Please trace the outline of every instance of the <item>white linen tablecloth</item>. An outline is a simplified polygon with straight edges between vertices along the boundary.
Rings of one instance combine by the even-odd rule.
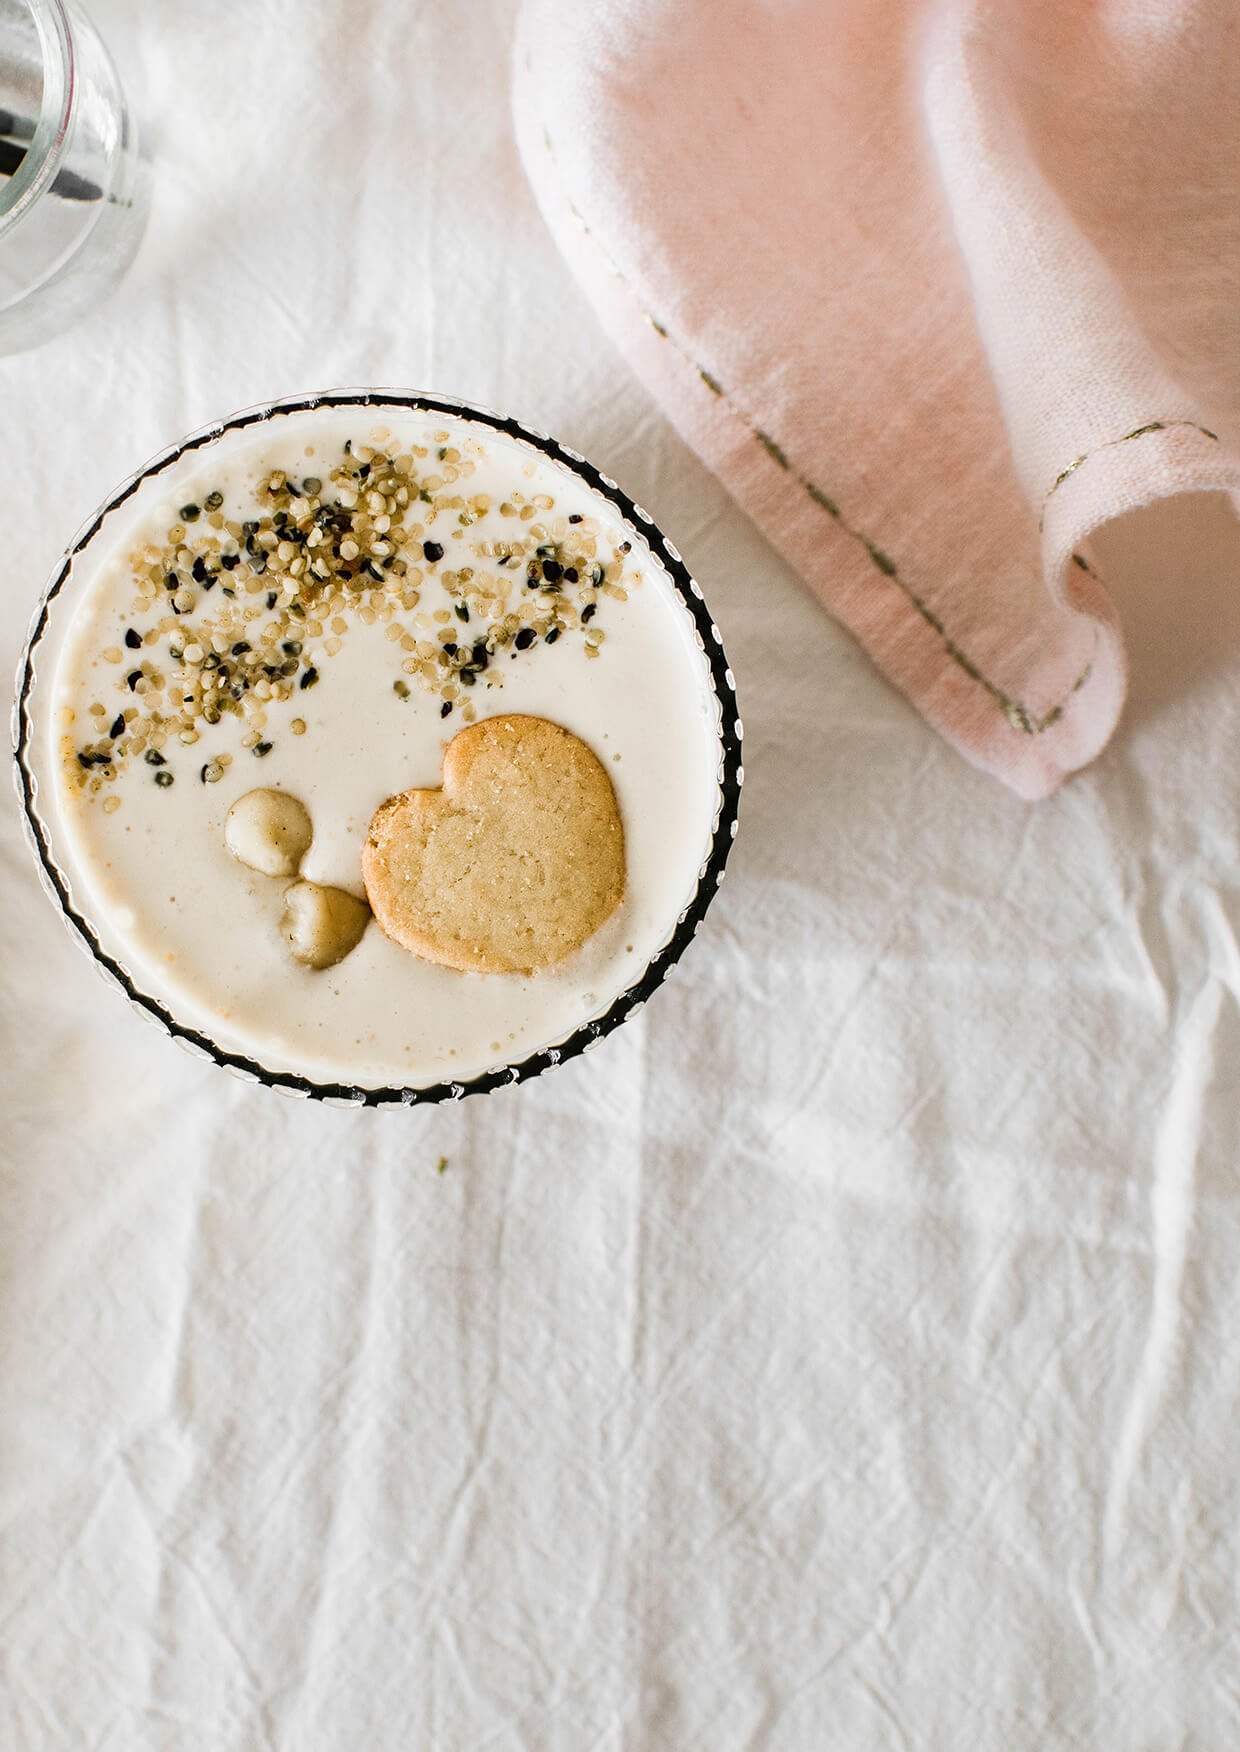
[[[511,0],[370,8],[340,0],[190,0],[176,8],[94,0],[151,138],[159,173],[150,235],[118,297],[71,335],[0,368],[6,673],[56,553],[110,486],[185,429],[270,395],[359,382],[445,390],[512,412],[584,451],[653,512],[702,582],[737,671],[748,735],[742,829],[720,900],[669,986],[594,1055],[532,1085],[430,1111],[352,1114],[288,1102],[184,1056],[105,989],[40,892],[10,797],[3,802],[0,1264],[0,1747],[17,1749],[674,1752],[965,1752],[1159,1752],[1240,1744],[1237,1630],[1240,1144],[1240,537],[1222,507],[1179,505],[1112,532],[1140,582],[1122,604],[1135,667],[1128,719],[1104,759],[1043,804],[1024,804],[954,756],[878,676],[675,437],[600,333],[544,231],[516,160],[508,103]]]

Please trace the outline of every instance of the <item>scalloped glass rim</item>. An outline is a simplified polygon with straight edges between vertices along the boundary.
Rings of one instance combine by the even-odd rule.
[[[13,720],[15,775],[25,830],[45,887],[80,946],[138,1011],[195,1056],[209,1059],[242,1078],[292,1096],[345,1106],[410,1106],[458,1099],[533,1078],[589,1050],[637,1012],[674,966],[697,931],[722,879],[736,830],[742,781],[741,738],[734,680],[719,633],[699,588],[673,544],[659,531],[649,514],[580,454],[516,420],[458,398],[388,389],[346,389],[273,400],[204,427],[157,455],[119,487],[81,529],[58,563],[35,612],[19,664]],[[394,408],[417,413],[439,413],[476,422],[529,445],[575,474],[608,501],[657,556],[696,631],[719,712],[719,803],[709,845],[694,891],[670,935],[639,976],[600,1015],[527,1056],[463,1080],[408,1087],[369,1087],[320,1081],[290,1072],[273,1071],[242,1053],[226,1050],[205,1034],[179,1021],[161,1001],[140,989],[126,967],[104,949],[91,923],[74,905],[69,878],[56,859],[50,830],[38,809],[38,777],[30,762],[35,729],[32,701],[38,679],[37,660],[52,606],[71,579],[75,557],[87,547],[107,519],[149,479],[225,435],[278,416],[323,408]]]

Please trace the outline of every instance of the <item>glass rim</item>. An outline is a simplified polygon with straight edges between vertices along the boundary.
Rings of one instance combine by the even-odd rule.
[[[73,31],[64,0],[20,0],[34,21],[43,56],[43,90],[35,130],[20,168],[0,189],[0,235],[12,228],[35,203],[51,183],[64,156],[77,92],[76,54]]]
[[[458,397],[396,389],[344,388],[270,400],[200,428],[157,454],[105,499],[63,552],[41,594],[19,660],[12,720],[15,781],[25,833],[45,889],[77,943],[137,1011],[197,1058],[208,1059],[243,1079],[289,1095],[343,1107],[405,1107],[449,1101],[526,1081],[589,1051],[642,1009],[693,940],[720,885],[736,833],[743,778],[742,735],[735,681],[721,637],[701,590],[678,551],[646,511],[580,453],[520,421]],[[107,520],[150,480],[227,434],[263,424],[275,416],[350,407],[444,414],[473,421],[532,446],[609,501],[650,550],[698,635],[705,678],[718,708],[717,808],[695,884],[661,947],[600,1014],[570,1028],[558,1039],[472,1076],[417,1086],[344,1084],[302,1072],[274,1070],[246,1052],[231,1049],[176,1016],[172,1004],[151,994],[100,940],[99,933],[74,900],[73,880],[61,864],[58,844],[39,798],[40,778],[32,763],[38,732],[31,704],[39,683],[38,656],[53,605],[71,579],[76,557],[88,548]]]

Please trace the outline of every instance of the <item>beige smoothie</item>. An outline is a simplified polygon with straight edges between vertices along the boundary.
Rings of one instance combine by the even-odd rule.
[[[659,559],[612,502],[532,445],[463,417],[386,408],[315,409],[275,416],[224,443],[186,454],[148,489],[83,579],[53,678],[55,804],[83,907],[138,985],[187,1026],[269,1070],[354,1086],[424,1087],[515,1063],[605,1012],[667,942],[698,884],[719,808],[720,714],[698,634]],[[624,827],[624,896],[603,925],[564,962],[534,974],[463,972],[414,955],[359,912],[357,939],[330,965],[310,965],[290,943],[288,876],[243,860],[229,835],[229,817],[255,790],[281,792],[305,811],[310,840],[296,855],[297,881],[365,901],[360,857],[374,812],[397,792],[440,785],[445,749],[459,730],[501,714],[530,714],[573,732],[607,768]]]

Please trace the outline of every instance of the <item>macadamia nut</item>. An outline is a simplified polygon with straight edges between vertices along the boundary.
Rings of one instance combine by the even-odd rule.
[[[242,863],[262,874],[275,877],[296,875],[302,859],[312,840],[313,830],[309,813],[297,798],[276,789],[256,789],[245,794],[232,805],[225,823],[225,841],[229,851]]]
[[[313,968],[320,969],[334,965],[348,955],[360,940],[371,917],[369,906],[345,890],[300,880],[285,890],[285,906],[280,928],[295,960]]]

